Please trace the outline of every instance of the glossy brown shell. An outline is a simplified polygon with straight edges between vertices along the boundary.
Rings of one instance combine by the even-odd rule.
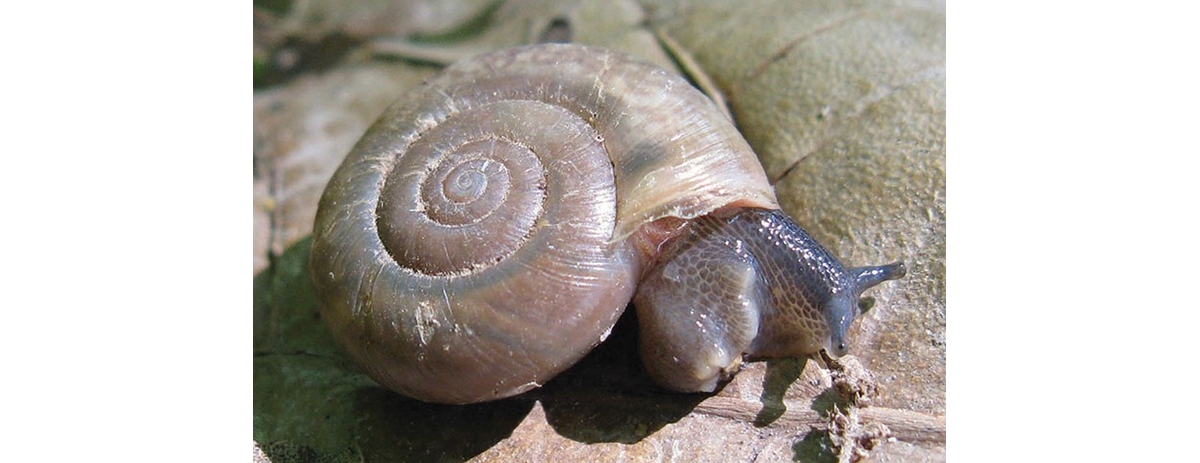
[[[664,217],[695,218],[732,203],[775,209],[779,206],[755,156],[729,121],[705,97],[677,75],[621,54],[577,45],[537,45],[488,54],[455,64],[391,106],[362,138],[331,179],[320,203],[314,227],[311,267],[324,319],[351,358],[383,385],[422,400],[457,404],[507,397],[538,386],[578,360],[606,336],[631,297],[646,260],[632,242],[644,225]]]

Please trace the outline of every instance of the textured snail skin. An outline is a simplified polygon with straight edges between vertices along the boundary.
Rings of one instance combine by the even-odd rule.
[[[759,357],[780,357],[810,354],[825,349],[832,357],[846,354],[845,335],[858,311],[858,301],[865,290],[886,280],[898,279],[906,273],[904,263],[848,269],[781,210],[747,209],[721,211],[693,220],[687,232],[664,245],[663,256],[640,283],[634,301],[638,316],[643,364],[656,382],[669,389],[686,392],[714,390],[719,381],[735,373],[743,354]]]
[[[861,290],[904,270],[846,270],[781,213],[765,174],[746,142],[707,98],[674,74],[615,52],[575,45],[537,45],[475,57],[453,65],[391,106],[361,139],[329,181],[318,208],[310,263],[323,319],[348,355],[380,384],[415,398],[431,402],[470,403],[507,397],[535,388],[577,361],[606,337],[644,276],[653,284],[638,291],[638,317],[653,320],[643,330],[640,347],[649,372],[662,386],[679,391],[711,391],[720,377],[729,374],[743,355],[798,355],[824,347],[844,351],[843,339]],[[733,240],[755,250],[749,255],[715,251]],[[706,294],[737,307],[697,307]],[[769,218],[780,227],[754,237],[755,225]],[[676,253],[689,263],[672,267]],[[746,279],[765,285],[748,289]]]

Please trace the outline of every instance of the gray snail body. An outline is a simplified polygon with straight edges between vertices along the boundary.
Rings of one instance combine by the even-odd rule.
[[[504,398],[535,388],[573,364],[605,338],[628,303],[633,299],[641,327],[639,345],[646,369],[657,383],[676,392],[711,391],[739,365],[743,354],[767,357],[811,354],[823,348],[838,356],[845,351],[844,339],[863,289],[904,274],[903,264],[846,269],[781,211],[758,160],[733,126],[709,100],[676,75],[621,54],[584,46],[553,44],[517,48],[472,58],[451,66],[389,108],[355,146],[329,182],[318,207],[310,265],[323,317],[343,350],[377,382],[406,395],[429,402],[468,403]]]

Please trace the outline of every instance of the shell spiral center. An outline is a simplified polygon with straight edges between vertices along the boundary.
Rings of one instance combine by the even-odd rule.
[[[524,245],[545,209],[547,172],[536,153],[508,131],[491,127],[496,115],[485,107],[455,115],[418,139],[400,157],[384,184],[377,212],[381,240],[391,256],[402,266],[418,273],[430,275],[451,275],[477,271],[498,263]]]

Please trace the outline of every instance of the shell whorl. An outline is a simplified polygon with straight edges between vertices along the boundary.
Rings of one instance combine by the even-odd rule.
[[[311,265],[323,316],[341,345],[376,381],[414,397],[429,401],[463,403],[506,397],[535,387],[574,363],[605,337],[631,297],[644,261],[628,238],[643,225],[664,217],[694,218],[734,202],[776,209],[775,197],[756,158],[734,128],[705,97],[676,75],[612,52],[574,45],[539,45],[481,56],[453,65],[390,107],[363,137],[332,178],[322,198],[315,223]]]

